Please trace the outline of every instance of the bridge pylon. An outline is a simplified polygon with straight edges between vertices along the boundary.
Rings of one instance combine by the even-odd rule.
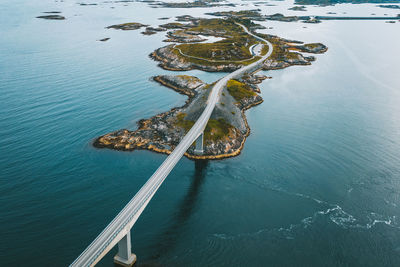
[[[128,232],[118,243],[118,253],[114,258],[114,262],[118,265],[125,267],[130,267],[134,265],[136,261],[136,255],[131,252],[131,235],[129,230]]]
[[[204,137],[204,131],[203,131],[196,140],[195,143],[195,148],[194,152],[195,154],[199,154],[199,155],[203,154],[204,150],[203,146],[204,140],[203,141]]]

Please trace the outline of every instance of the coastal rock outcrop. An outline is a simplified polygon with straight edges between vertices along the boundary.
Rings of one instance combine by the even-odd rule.
[[[36,18],[44,19],[49,20],[63,20],[67,19],[63,16],[59,15],[44,15],[42,16],[37,16]]]
[[[149,55],[150,57],[159,62],[159,66],[167,70],[172,70],[177,71],[197,69],[210,72],[231,72],[238,69],[244,66],[240,64],[228,63],[223,63],[208,61],[210,64],[205,65],[185,60],[184,58],[178,56],[179,51],[175,50],[174,45],[169,45],[164,47],[159,48]]]
[[[135,30],[139,29],[143,27],[147,27],[149,25],[145,25],[140,23],[134,22],[130,22],[132,23],[127,23],[112,25],[105,28],[109,29],[113,29],[126,30]]]
[[[191,97],[195,96],[197,93],[195,89],[197,89],[200,87],[206,85],[201,80],[196,77],[185,75],[175,75],[177,76],[169,75],[161,75],[153,77],[153,81],[154,80],[165,86],[173,89],[178,92],[188,96]]]

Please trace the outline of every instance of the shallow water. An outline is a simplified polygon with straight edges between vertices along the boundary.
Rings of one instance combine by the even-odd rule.
[[[260,85],[265,102],[247,112],[251,132],[241,156],[221,161],[196,162],[182,158],[132,230],[133,250],[138,256],[138,265],[163,266],[293,266],[396,266],[400,264],[399,180],[400,176],[400,82],[398,23],[388,24],[381,21],[327,21],[317,25],[297,23],[267,22],[263,24],[274,29],[262,31],[288,38],[311,42],[322,42],[330,48],[311,65],[264,73],[274,78]],[[60,2],[19,0],[0,5],[0,261],[3,266],[65,266],[72,262],[120,210],[154,172],[166,156],[145,151],[121,152],[94,149],[90,143],[96,136],[121,128],[135,128],[137,121],[184,103],[186,98],[149,80],[152,75],[172,73],[161,69],[147,55],[162,44],[163,33],[151,36],[141,36],[140,30],[127,32],[103,29],[111,24],[134,21],[155,25],[166,23],[156,18],[187,14],[196,15],[221,9],[152,9],[141,3],[101,3],[97,6],[79,6],[73,1]],[[377,8],[373,5],[341,5],[333,7],[309,7],[307,12],[286,11],[292,2],[270,2],[279,6],[261,7],[266,13],[324,14],[329,11],[341,12],[346,11],[348,15],[391,14],[396,11]],[[50,21],[35,19],[42,11],[61,10],[67,21]],[[212,83],[224,74],[191,71],[186,73]],[[112,266],[113,250],[101,261],[100,266]],[[254,8],[251,2],[242,2],[248,5],[223,10]],[[112,37],[106,43],[95,41],[105,37]]]

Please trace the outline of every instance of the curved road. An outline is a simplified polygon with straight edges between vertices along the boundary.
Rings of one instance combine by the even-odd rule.
[[[205,128],[223,89],[228,81],[256,67],[260,64],[272,54],[273,48],[271,43],[249,32],[246,27],[237,23],[249,34],[266,43],[269,47],[268,53],[256,62],[243,67],[229,74],[217,82],[213,88],[209,96],[206,107],[202,114],[190,130],[184,137],[180,143],[138,192],[112,221],[83,252],[70,266],[78,267],[87,266],[93,266],[99,262],[130,230],[165,179],[187,150],[202,133]]]

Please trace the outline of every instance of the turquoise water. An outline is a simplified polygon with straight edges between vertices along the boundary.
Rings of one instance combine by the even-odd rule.
[[[182,158],[132,230],[133,250],[138,256],[138,266],[330,266],[400,266],[400,198],[400,128],[399,23],[328,21],[318,25],[270,22],[264,24],[275,27],[268,32],[288,38],[325,43],[330,49],[311,66],[295,67],[266,73],[274,78],[260,85],[265,102],[247,112],[251,132],[241,156],[221,161],[197,162]],[[176,10],[172,9],[153,9],[139,3],[103,3],[96,6],[79,6],[73,1],[58,2],[48,1],[19,1],[0,5],[0,266],[65,266],[72,262],[109,222],[147,180],[166,156],[141,150],[130,153],[94,149],[90,144],[96,136],[121,128],[135,128],[137,121],[184,103],[184,97],[149,80],[152,75],[171,73],[161,69],[147,55],[156,48],[162,46],[163,35],[141,36],[140,31],[124,32],[103,29],[111,24],[132,21],[157,25],[159,17],[187,14],[200,15],[209,9]],[[344,6],[309,9],[322,12],[346,9],[362,15],[394,12],[376,8],[372,5]],[[35,19],[42,11],[61,10],[67,21],[50,21]],[[214,81],[224,74],[190,71],[185,74],[195,75],[208,82]],[[101,261],[100,266],[113,266],[114,249]],[[271,12],[285,10],[291,3],[277,1]],[[108,42],[96,42],[103,37],[112,37]]]

